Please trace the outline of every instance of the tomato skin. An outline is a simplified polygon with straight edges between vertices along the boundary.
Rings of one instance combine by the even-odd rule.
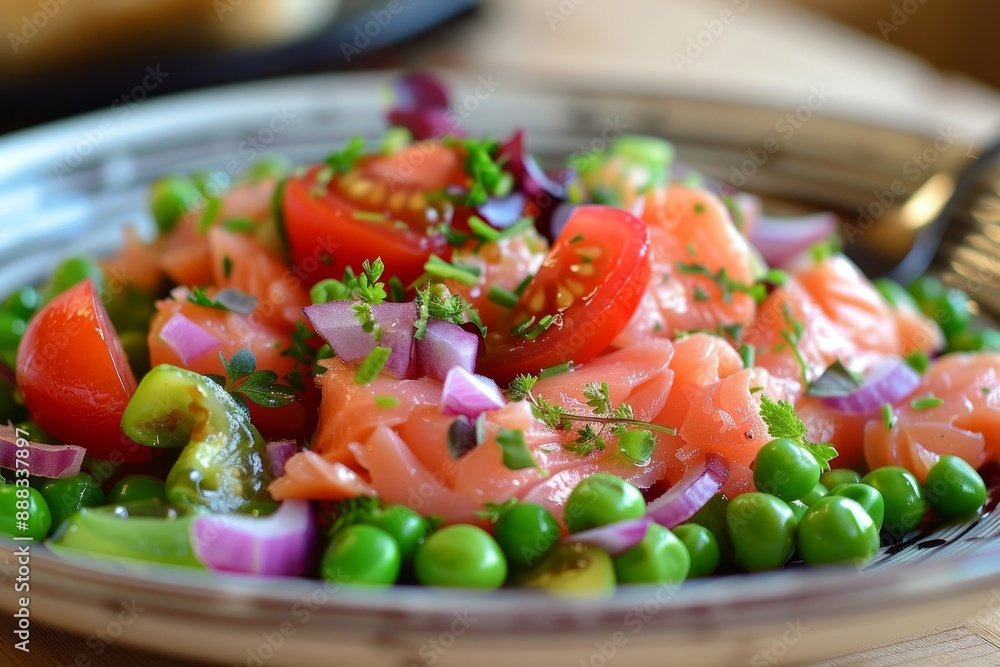
[[[118,462],[145,462],[151,459],[151,450],[132,441],[121,432],[120,423],[125,409],[137,385],[118,336],[89,278],[58,295],[30,321],[20,344],[16,366],[17,385],[32,419],[42,429],[65,443],[86,447],[89,455]]]
[[[357,274],[361,273],[362,261],[382,257],[386,278],[395,275],[407,286],[424,273],[423,267],[432,253],[448,258],[450,249],[442,235],[427,235],[423,230],[401,228],[391,224],[356,219],[353,214],[360,209],[332,188],[323,188],[315,183],[316,168],[301,178],[291,178],[286,182],[282,196],[282,208],[286,230],[296,275],[309,286],[325,278],[340,279],[348,266]]]
[[[534,339],[507,335],[501,344],[489,345],[477,364],[477,371],[503,383],[522,373],[536,374],[541,370],[570,360],[581,364],[602,352],[627,324],[637,307],[650,279],[649,231],[645,223],[625,211],[605,206],[582,206],[575,209],[532,282],[524,291],[512,311],[509,324],[516,325],[529,315],[560,314],[562,319]],[[580,248],[600,247],[600,259],[589,264],[597,269],[586,276],[580,269],[579,254]],[[559,305],[559,294],[564,293],[567,278],[583,284],[582,296],[571,299],[569,305]],[[537,299],[542,299],[545,305],[539,310],[530,305]]]

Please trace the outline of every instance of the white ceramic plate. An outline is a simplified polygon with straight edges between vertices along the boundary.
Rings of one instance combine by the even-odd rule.
[[[989,591],[1000,584],[1000,518],[995,515],[919,537],[898,553],[883,553],[863,574],[851,568],[804,569],[690,582],[679,588],[623,588],[609,600],[569,600],[513,589],[484,595],[407,587],[377,593],[339,590],[316,581],[256,579],[154,567],[60,560],[39,545],[32,546],[32,617],[86,635],[116,619],[127,601],[145,608],[119,642],[170,654],[231,664],[528,666],[581,665],[763,665],[830,658],[870,643],[958,621],[993,603]],[[122,225],[131,221],[152,229],[145,207],[145,184],[162,173],[212,168],[240,172],[253,160],[250,140],[299,161],[318,159],[356,132],[373,139],[381,134],[386,75],[294,79],[214,90],[144,103],[123,115],[122,110],[99,112],[0,139],[0,293],[41,278],[61,257],[75,252],[106,253],[116,248]],[[501,136],[517,126],[527,127],[533,152],[556,158],[599,144],[618,128],[667,136],[677,143],[681,160],[723,179],[772,128],[776,110],[692,99],[609,96],[592,91],[514,90],[485,91],[479,81],[453,78],[456,104],[468,132]],[[851,210],[894,179],[903,156],[926,145],[926,138],[829,118],[815,118],[754,176],[749,186],[770,196],[812,206]],[[0,558],[10,576],[16,567],[12,540],[2,539]],[[2,606],[10,614],[17,598],[9,578],[3,583]]]

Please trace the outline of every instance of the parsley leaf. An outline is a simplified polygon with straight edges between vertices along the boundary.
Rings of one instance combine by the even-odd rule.
[[[211,298],[199,287],[194,287],[189,290],[187,297],[187,301],[205,307],[226,311],[232,311],[227,305]]]
[[[365,148],[364,141],[360,135],[354,135],[342,150],[330,153],[324,161],[335,173],[346,173],[352,169],[356,160],[364,154]]]
[[[496,438],[496,442],[501,449],[503,465],[510,470],[517,470],[534,467],[540,469],[537,462],[527,446],[523,431],[518,429],[509,429],[501,428]]]
[[[248,401],[264,407],[272,408],[287,405],[295,399],[294,390],[287,385],[277,384],[278,376],[273,370],[256,370],[256,357],[248,348],[241,348],[227,361],[220,351],[220,357],[226,376],[211,374],[206,375],[207,378],[223,387],[241,407],[248,410]]]
[[[761,393],[760,416],[765,423],[772,438],[786,438],[794,441],[812,454],[817,460],[824,471],[830,469],[829,461],[838,455],[837,451],[830,443],[813,443],[807,439],[807,425],[796,415],[793,404],[783,401],[774,401],[765,393]]]
[[[488,519],[492,523],[496,523],[504,512],[518,503],[518,498],[511,498],[501,503],[496,503],[488,502],[484,503],[485,510],[479,511],[475,514],[478,518]]]

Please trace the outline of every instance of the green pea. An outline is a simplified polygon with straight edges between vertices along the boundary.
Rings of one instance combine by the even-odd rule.
[[[9,295],[3,303],[2,310],[22,319],[30,319],[41,307],[44,303],[42,296],[36,288],[31,286],[27,286]]]
[[[46,502],[51,514],[53,528],[58,528],[65,520],[82,507],[93,507],[105,504],[105,495],[98,482],[89,474],[82,472],[71,477],[55,479],[40,478],[36,483],[36,487]]]
[[[985,329],[971,326],[947,338],[947,352],[955,352],[1000,351],[1000,332],[993,329]]]
[[[872,486],[881,494],[884,502],[884,519],[882,532],[894,539],[899,539],[919,524],[926,512],[926,502],[920,485],[912,473],[903,468],[895,466],[884,466],[871,471],[862,479],[862,483]]]
[[[987,491],[983,479],[973,467],[961,458],[951,455],[942,455],[928,472],[924,485],[926,499],[938,514],[946,518],[954,518],[965,517],[976,513],[986,500]]]
[[[48,534],[52,524],[52,515],[43,497],[36,489],[14,483],[0,485],[0,532],[17,537],[30,537],[36,540],[43,540]],[[20,481],[27,481],[20,477]]]
[[[714,573],[719,567],[721,556],[718,543],[712,532],[703,526],[691,522],[674,527],[673,532],[684,545],[688,552],[690,559],[690,569],[688,577],[693,578],[708,576]]]
[[[669,529],[652,522],[648,527],[645,535],[639,544],[613,559],[618,582],[624,584],[668,583],[679,584],[687,578],[691,565],[691,559],[686,547]]]
[[[696,524],[704,527],[711,532],[717,543],[720,553],[720,567],[729,567],[736,561],[732,543],[729,536],[726,512],[729,501],[723,494],[717,494],[690,519],[689,523]]]
[[[401,554],[399,545],[389,533],[374,526],[363,524],[352,524],[336,534],[323,554],[320,569],[322,578],[328,581],[367,586],[389,586],[396,582],[401,570]]]
[[[383,530],[393,537],[399,545],[403,561],[411,560],[419,543],[426,537],[429,527],[426,519],[417,512],[404,505],[394,504],[383,508],[376,508],[359,513],[357,518],[358,522],[374,526]]]
[[[852,563],[858,565],[868,563],[876,554],[879,547],[879,533],[871,517],[860,504],[846,497],[830,495],[820,499],[809,508],[799,525],[798,532],[798,551],[805,563],[811,565]]]
[[[57,266],[50,278],[45,290],[45,296],[49,300],[86,279],[91,279],[95,287],[100,290],[104,275],[102,269],[90,259],[83,257],[70,257]]]
[[[729,502],[726,515],[729,535],[732,541],[737,562],[749,571],[760,571],[780,568],[790,559],[795,547],[796,521],[793,512],[785,502],[769,494],[753,492],[740,495]]]
[[[158,229],[163,234],[169,233],[177,224],[182,215],[195,207],[202,197],[202,193],[193,180],[185,176],[170,175],[161,178],[152,184],[150,192],[150,207]]]
[[[821,484],[828,489],[832,489],[843,484],[855,484],[861,482],[861,475],[857,472],[853,470],[845,468],[836,468],[824,472],[819,480]]]
[[[547,509],[534,503],[520,502],[505,509],[497,519],[494,529],[494,536],[504,553],[511,568],[529,568],[551,551],[558,542],[561,532],[558,522]]]
[[[929,275],[925,275],[910,284],[907,290],[916,302],[919,308],[924,314],[933,319],[937,319],[939,303],[945,298],[945,289],[940,280],[933,276]]]
[[[151,476],[138,474],[124,477],[117,482],[107,494],[107,504],[126,504],[144,500],[158,500],[168,504],[164,481]]]
[[[826,496],[829,492],[828,488],[821,483],[817,483],[807,494],[800,499],[805,505],[810,506],[822,497]]]
[[[892,306],[916,311],[919,307],[916,301],[910,293],[897,282],[888,278],[877,278],[873,283],[885,300]]]
[[[796,500],[788,503],[789,507],[792,511],[797,523],[802,519],[809,506],[799,500]]]
[[[862,506],[872,519],[877,531],[881,531],[884,520],[885,510],[884,501],[879,491],[867,484],[857,483],[840,484],[833,488],[829,495],[850,498]]]
[[[633,485],[613,475],[602,473],[597,473],[581,481],[574,489],[567,500],[564,511],[565,523],[571,532],[576,532],[626,519],[640,518],[645,515],[646,503],[640,491]]]
[[[427,537],[423,544],[417,548],[414,562],[417,579],[424,585],[492,590],[500,587],[506,579],[508,568],[503,552],[493,537],[479,527],[468,525],[453,525],[441,529]]]
[[[821,472],[820,465],[814,456],[797,443],[789,439],[781,438],[765,443],[758,451],[754,461],[753,476],[755,485],[758,490],[778,497],[787,502],[803,498],[819,483]]]
[[[968,296],[960,290],[954,289],[949,289],[945,293],[943,298],[939,301],[936,319],[947,337],[950,338],[966,329],[971,321],[971,313]]]

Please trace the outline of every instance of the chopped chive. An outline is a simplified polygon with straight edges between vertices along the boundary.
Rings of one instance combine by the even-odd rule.
[[[695,286],[693,292],[693,297],[696,302],[704,302],[710,300],[709,295],[699,286]]]
[[[941,405],[945,402],[942,399],[932,394],[927,396],[913,399],[910,404],[914,410],[924,410],[936,407]]]
[[[522,430],[501,428],[496,438],[497,445],[501,448],[503,465],[511,470],[518,470],[528,468],[539,468],[538,464],[528,448]]]
[[[373,399],[377,406],[383,408],[390,408],[398,406],[401,402],[398,397],[390,395],[377,395],[373,397]]]
[[[472,286],[477,284],[482,270],[476,266],[450,263],[437,256],[432,254],[424,266],[425,272],[431,276],[440,279],[453,279],[467,286]]]
[[[376,346],[366,357],[362,362],[354,376],[355,383],[361,385],[366,385],[371,383],[378,375],[388,359],[392,352],[391,348],[379,346]]]
[[[518,285],[514,290],[514,293],[520,296],[526,288],[530,283],[534,277],[534,274],[528,274]]]
[[[991,394],[991,389],[988,387],[981,387],[980,392],[985,396],[989,396],[990,392]]]
[[[222,259],[222,264],[224,277],[228,279],[232,273],[233,263],[231,258],[226,254]]]
[[[572,244],[578,243],[583,241],[584,240],[584,236],[582,234],[578,234],[571,239],[570,239],[569,243]]]
[[[694,212],[698,214],[701,214],[705,212],[705,207],[702,203],[698,203],[694,205]]]
[[[507,309],[512,309],[518,300],[518,295],[497,285],[491,285],[487,298],[491,301]]]
[[[462,246],[469,240],[470,236],[455,230],[449,225],[443,223],[437,227],[437,231],[443,235],[447,243],[452,246]]]
[[[895,424],[896,420],[895,414],[892,405],[888,403],[884,403],[881,410],[883,421],[887,430],[891,430]]]
[[[388,222],[388,218],[384,215],[380,213],[361,210],[353,210],[351,216],[355,219],[360,221],[380,223]]]
[[[554,376],[569,372],[573,370],[573,361],[571,360],[562,364],[545,368],[538,373],[538,378],[540,379]]]
[[[746,344],[742,344],[739,349],[740,356],[743,362],[744,368],[753,368],[755,364],[755,347]]]
[[[226,230],[236,232],[249,232],[255,230],[257,225],[253,220],[245,217],[237,217],[235,218],[229,218],[223,221],[222,225]]]
[[[760,386],[756,386],[758,387],[753,387],[749,390],[751,394],[754,394],[763,391],[764,387]]]
[[[688,254],[695,257],[697,253],[695,244],[689,241],[686,245],[686,250]]]
[[[326,157],[325,162],[330,168],[331,172],[344,173],[349,171],[353,168],[355,161],[363,155],[365,148],[364,139],[359,135],[354,135],[342,150],[333,152]]]
[[[652,455],[656,441],[651,431],[643,429],[632,429],[623,434],[619,440],[619,449],[631,462],[639,464],[643,464],[649,461]]]
[[[500,231],[494,228],[477,216],[470,216],[468,220],[469,227],[476,236],[484,241],[497,241],[501,236]]]
[[[916,350],[905,357],[905,360],[908,365],[920,374],[926,372],[930,365],[930,360],[927,354],[921,350]]]
[[[767,272],[761,280],[761,282],[769,283],[778,286],[783,286],[787,281],[789,277],[787,272],[782,269],[772,268],[767,271]]]

